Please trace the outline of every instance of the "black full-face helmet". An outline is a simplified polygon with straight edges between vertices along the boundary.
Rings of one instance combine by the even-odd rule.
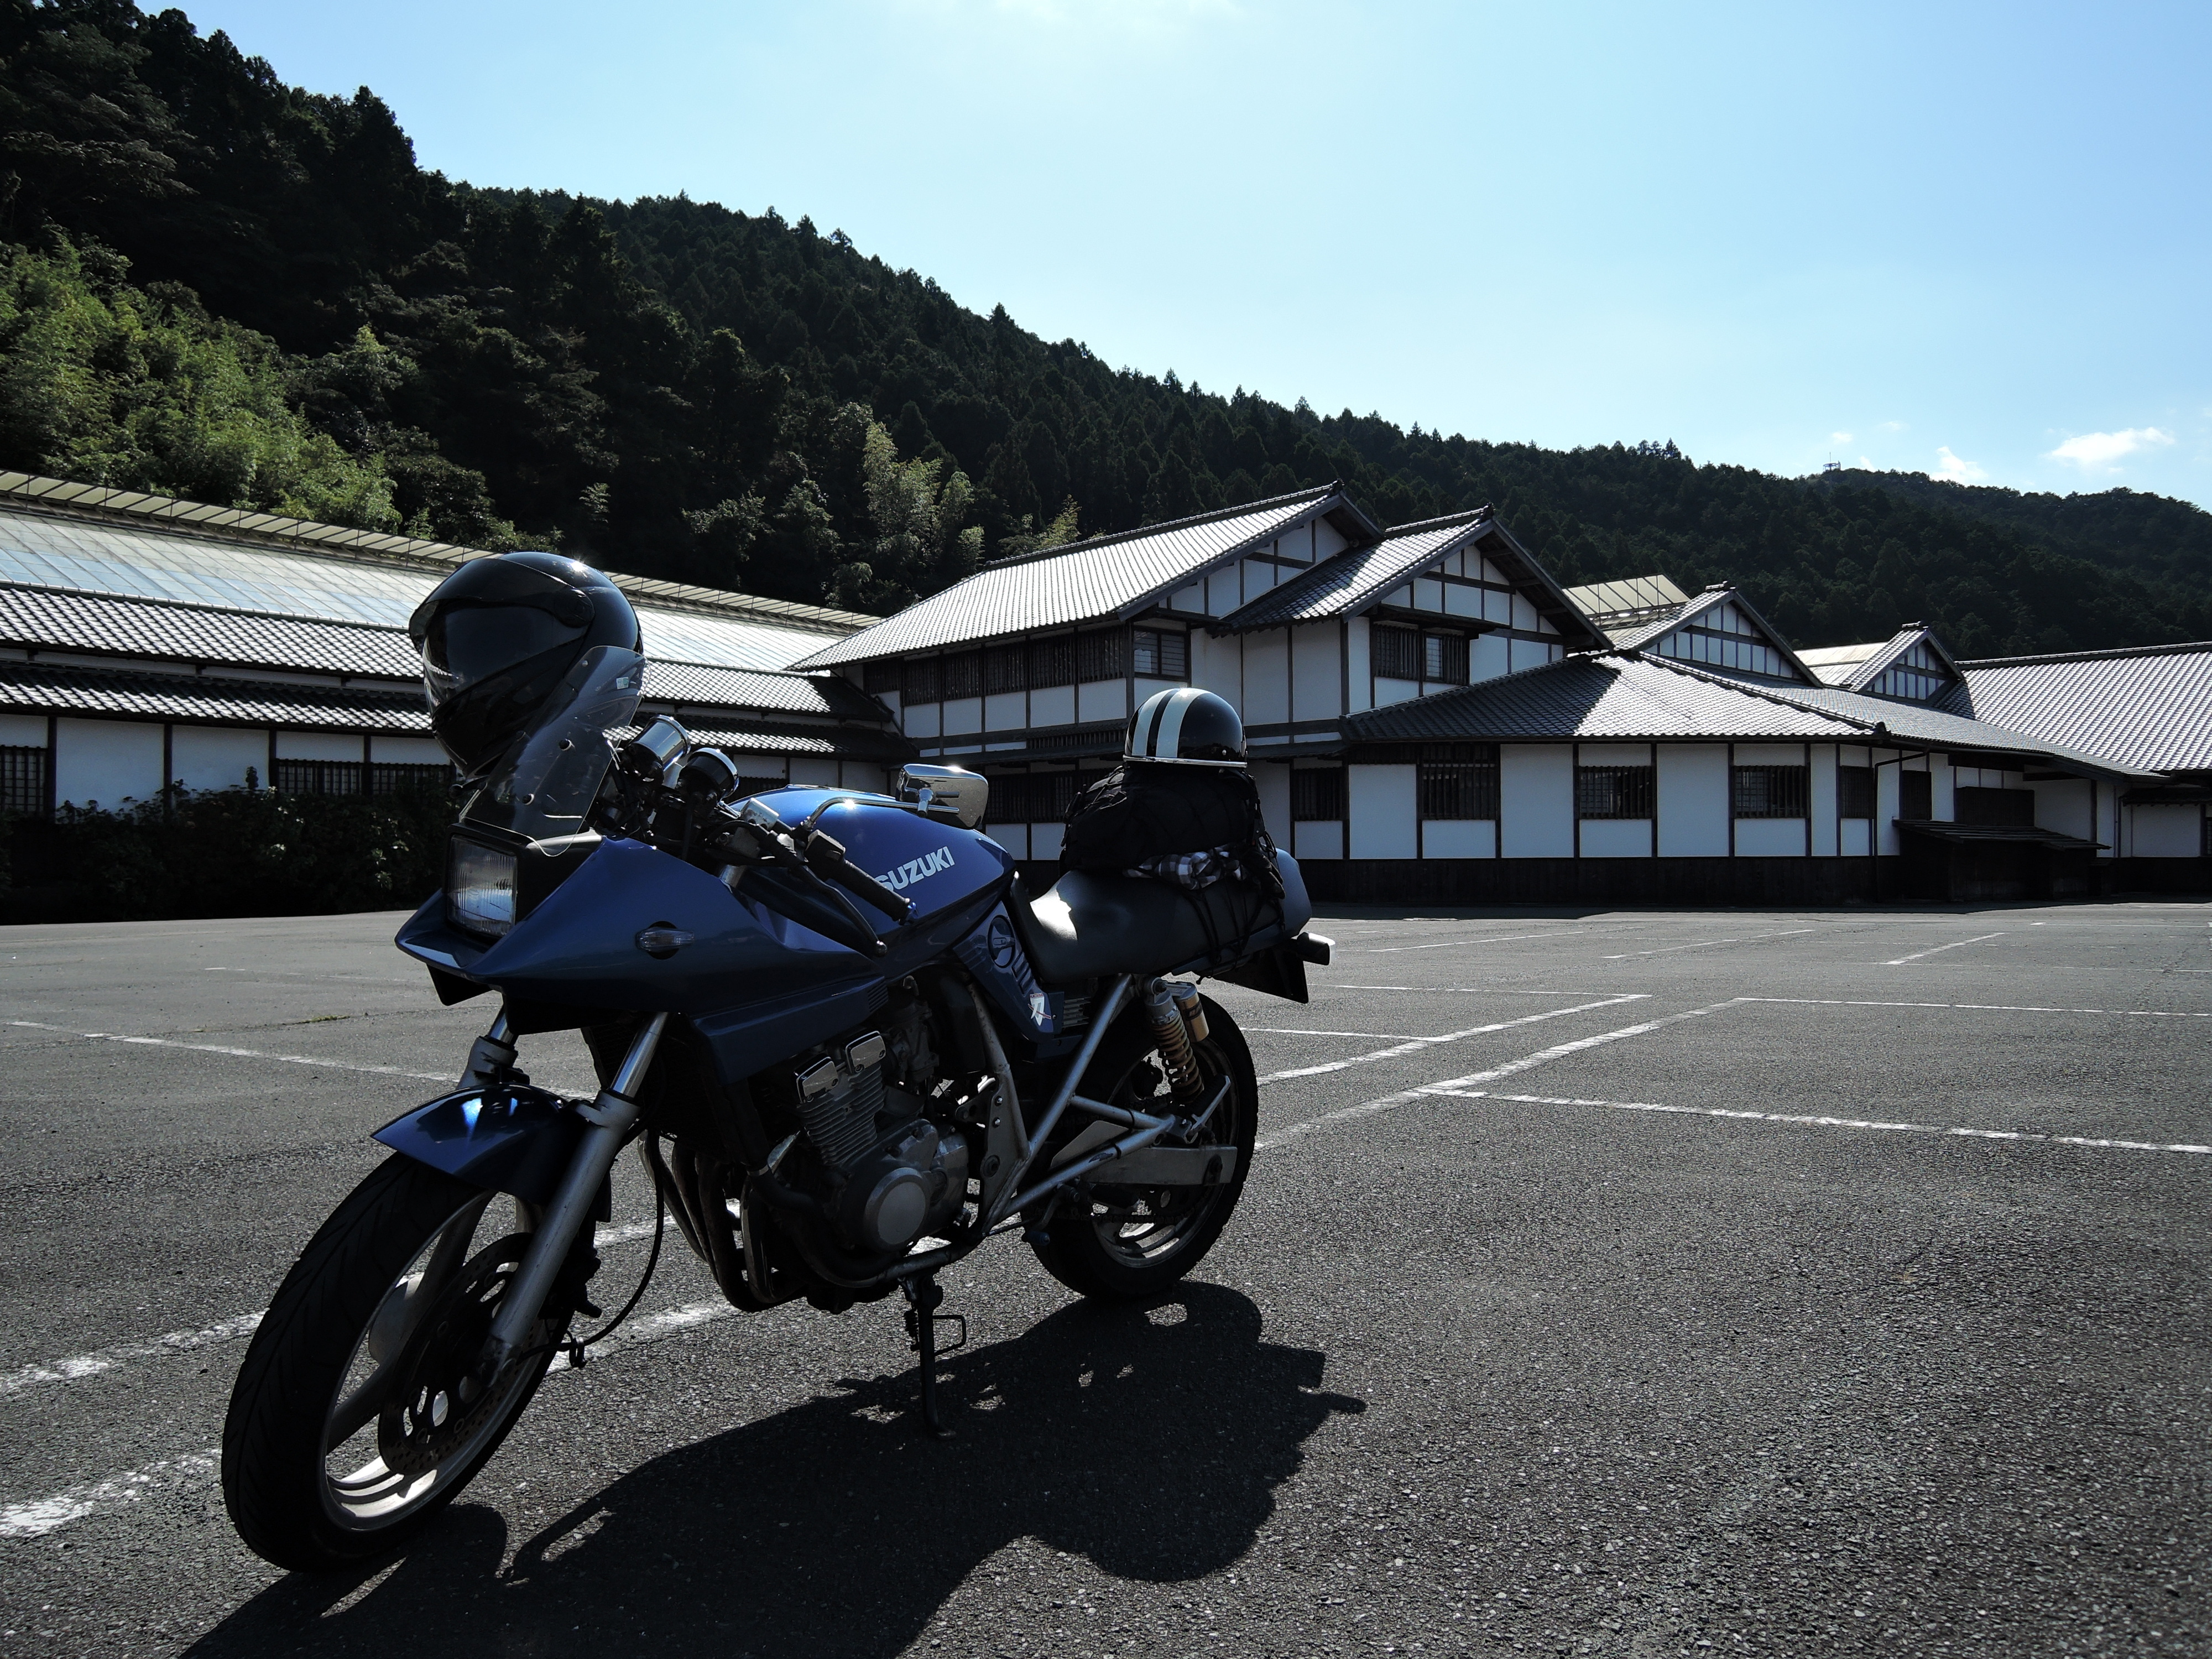
[[[525,551],[474,560],[462,566],[430,593],[410,618],[410,636],[421,650],[434,734],[467,779],[480,776],[536,718],[564,677],[586,653],[599,646],[641,650],[641,632],[629,602],[605,575],[578,562],[548,553]]]
[[[1146,700],[1130,721],[1123,758],[1134,762],[1243,769],[1248,758],[1242,721],[1234,708],[1219,696],[1194,686],[1159,691]]]

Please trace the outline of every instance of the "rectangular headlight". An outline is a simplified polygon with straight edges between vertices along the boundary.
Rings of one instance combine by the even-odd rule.
[[[483,937],[499,938],[513,927],[517,914],[517,857],[514,853],[500,851],[458,835],[450,841],[447,889],[448,921],[456,927]]]

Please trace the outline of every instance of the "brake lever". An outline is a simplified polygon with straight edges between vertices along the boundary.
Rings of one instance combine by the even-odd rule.
[[[809,836],[805,851],[805,861],[814,873],[840,885],[901,925],[909,919],[914,907],[911,902],[882,884],[852,863],[842,843],[818,829]]]

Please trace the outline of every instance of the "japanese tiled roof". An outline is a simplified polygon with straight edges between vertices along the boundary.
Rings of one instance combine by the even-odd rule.
[[[1964,680],[1937,700],[1939,708],[2033,734],[2038,739],[2112,757],[2131,765],[2169,772],[2212,771],[2212,641],[2140,648],[1961,662]]]
[[[1491,739],[1607,741],[1827,741],[2041,756],[2106,776],[2146,775],[2129,766],[2002,727],[1905,702],[1831,690],[1754,684],[1680,663],[1619,650],[1577,656],[1457,690],[1349,716],[1343,724],[1351,742]]]
[[[1058,627],[1114,620],[1133,616],[1217,567],[1326,514],[1351,520],[1363,541],[1382,536],[1336,484],[1081,542],[989,565],[956,585],[793,665],[805,669],[888,658]]]
[[[137,720],[428,734],[430,720],[419,689],[386,690],[362,686],[340,687],[204,675],[171,675],[0,660],[0,708]]]
[[[1487,508],[1389,531],[1381,541],[1340,552],[1255,599],[1210,626],[1210,631],[1226,634],[1351,615],[1474,538],[1490,520]]]

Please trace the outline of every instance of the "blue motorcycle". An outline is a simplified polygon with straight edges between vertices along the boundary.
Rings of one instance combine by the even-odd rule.
[[[500,1005],[450,1091],[376,1133],[392,1154],[328,1218],[286,1278],[246,1358],[225,1425],[222,1479],[234,1525],[259,1555],[291,1570],[340,1569],[392,1549],[451,1502],[495,1453],[560,1353],[580,1364],[594,1333],[595,1227],[610,1219],[612,1163],[633,1146],[658,1199],[652,1260],[669,1220],[738,1309],[756,1311],[800,1298],[830,1313],[897,1295],[919,1367],[918,1419],[934,1431],[940,1271],[994,1237],[1017,1232],[1054,1278],[1087,1297],[1145,1299],[1194,1268],[1230,1220],[1249,1171],[1256,1127],[1255,1067],[1235,1021],[1187,976],[1210,975],[1304,1000],[1304,964],[1327,960],[1294,860],[1279,858],[1279,885],[1222,880],[1193,892],[1138,875],[1073,872],[1033,896],[983,823],[987,781],[954,769],[908,766],[891,794],[797,787],[744,797],[733,764],[664,718],[636,728],[642,657],[632,640],[591,646],[545,690],[510,664],[500,693],[531,716],[477,778],[450,839],[447,882],[398,934],[447,1004],[492,993]],[[602,1080],[590,1099],[533,1085],[518,1062],[526,1036],[580,1029]],[[586,637],[557,593],[528,616]],[[465,678],[440,657],[432,624],[432,700]],[[464,657],[465,605],[453,623],[453,660]]]

